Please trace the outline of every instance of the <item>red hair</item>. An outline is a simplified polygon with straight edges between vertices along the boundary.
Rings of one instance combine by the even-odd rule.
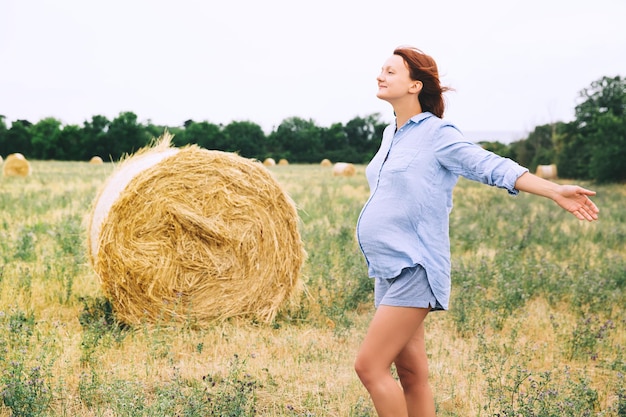
[[[445,108],[443,93],[453,89],[441,86],[438,73],[437,65],[433,58],[416,48],[407,46],[402,46],[395,49],[393,54],[403,58],[409,70],[409,74],[412,80],[421,81],[423,86],[418,98],[423,111],[427,111],[432,113],[442,119]]]

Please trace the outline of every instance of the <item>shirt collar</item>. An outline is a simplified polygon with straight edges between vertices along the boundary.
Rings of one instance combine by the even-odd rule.
[[[411,121],[415,123],[418,123],[423,120],[427,118],[432,116],[432,113],[428,112],[423,112],[421,113],[416,115],[410,118]]]
[[[433,114],[429,112],[422,112],[410,118],[409,121],[414,123],[417,124],[421,121],[429,117],[433,116]],[[394,120],[394,125],[396,130],[400,128],[397,124],[397,120]]]

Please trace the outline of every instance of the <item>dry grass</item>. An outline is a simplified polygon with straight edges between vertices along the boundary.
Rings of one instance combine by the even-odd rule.
[[[111,394],[125,400],[132,388],[119,382],[138,385],[137,392],[156,402],[158,389],[175,384],[181,388],[196,383],[214,390],[202,377],[234,382],[229,372],[237,355],[246,374],[260,383],[256,389],[258,416],[374,416],[367,395],[352,370],[353,359],[373,311],[371,300],[359,298],[357,306],[346,307],[354,284],[366,280],[364,265],[354,241],[353,226],[368,193],[361,165],[353,177],[334,178],[328,168],[293,164],[270,171],[297,203],[305,248],[310,255],[301,272],[305,287],[300,308],[285,312],[268,325],[238,318],[200,328],[182,327],[166,322],[139,325],[119,333],[107,327],[80,324],[84,302],[103,296],[98,280],[82,254],[86,251],[86,236],[67,228],[87,211],[98,187],[113,173],[113,166],[33,161],[34,174],[21,181],[3,183],[0,217],[2,262],[0,280],[0,341],[6,354],[0,362],[4,376],[12,360],[45,367],[51,357],[49,382],[54,391],[50,415],[95,416],[142,415],[131,407],[132,397],[123,405],[113,403]],[[440,416],[486,416],[494,378],[506,386],[519,368],[529,370],[535,379],[545,371],[552,371],[552,388],[563,396],[581,374],[589,378],[587,385],[599,394],[593,416],[616,416],[626,334],[623,311],[624,287],[605,290],[622,271],[614,270],[626,256],[624,207],[625,186],[604,186],[596,200],[602,210],[602,220],[594,225],[583,224],[557,212],[553,204],[531,196],[507,197],[506,193],[461,181],[456,191],[451,225],[454,272],[451,311],[431,314],[426,322],[431,381]],[[33,314],[33,334],[7,324],[21,312]],[[531,293],[518,305],[509,290],[514,283]],[[80,387],[89,375],[99,376],[98,384]],[[593,339],[611,318],[615,328]],[[589,345],[573,352],[571,342],[588,340]],[[89,406],[89,395],[101,396],[103,402]],[[10,408],[0,405],[0,417],[11,416]],[[527,381],[521,386],[529,393],[534,392]],[[71,236],[75,242],[63,247],[62,242]],[[16,338],[19,348],[12,348],[10,338]],[[576,391],[566,398],[576,399]]]

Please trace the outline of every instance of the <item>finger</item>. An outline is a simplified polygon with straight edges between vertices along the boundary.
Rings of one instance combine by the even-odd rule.
[[[582,212],[579,210],[577,210],[572,212],[579,220],[586,220],[585,216],[583,216]]]
[[[580,187],[579,193],[590,196],[592,196],[596,195],[596,192],[591,190],[590,190]]]
[[[587,197],[586,196],[583,202],[583,206],[585,209],[586,210],[594,214],[599,212],[599,210],[595,203]]]
[[[594,213],[598,213],[599,211],[598,207],[590,200],[588,200],[586,204]]]
[[[596,213],[588,208],[589,207],[582,207],[579,211],[584,217],[583,221],[584,220],[592,221],[597,219],[598,217]]]

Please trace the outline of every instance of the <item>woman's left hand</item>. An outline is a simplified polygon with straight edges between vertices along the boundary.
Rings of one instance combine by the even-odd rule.
[[[553,198],[558,205],[571,213],[581,220],[593,221],[598,219],[599,208],[595,205],[588,196],[594,196],[596,192],[574,185],[561,185],[556,189],[556,194]]]

